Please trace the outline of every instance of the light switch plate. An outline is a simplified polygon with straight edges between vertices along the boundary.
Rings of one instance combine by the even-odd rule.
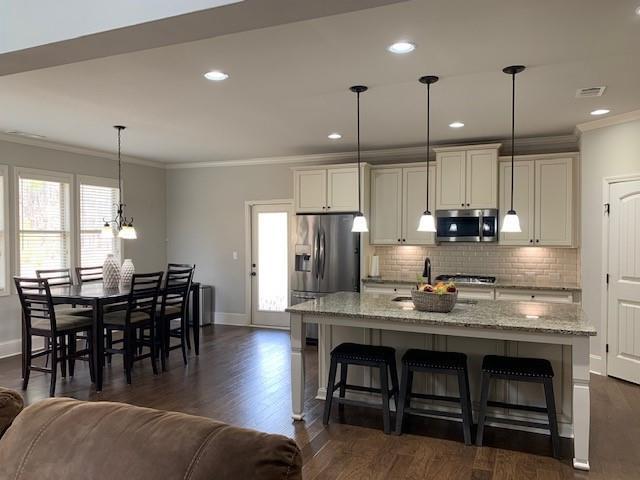
[[[237,251],[233,251],[232,257],[233,255],[233,260],[238,260],[238,253]]]

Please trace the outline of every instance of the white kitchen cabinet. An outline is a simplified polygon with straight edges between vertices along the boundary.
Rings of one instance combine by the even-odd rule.
[[[437,187],[436,206],[437,210],[472,209],[495,209],[498,205],[498,151],[500,144],[436,148],[438,178]]]
[[[497,208],[498,202],[498,160],[497,149],[472,150],[466,152],[466,208],[483,209],[488,209]]]
[[[496,288],[496,300],[519,301],[530,301],[552,303],[574,303],[573,292],[556,290],[536,290],[518,289],[504,289]],[[533,308],[530,315],[542,315],[542,312],[535,312]]]
[[[420,218],[424,212],[426,207],[426,167],[408,167],[403,169],[403,188],[402,243],[406,244],[414,245],[435,244],[435,233],[419,232],[417,230]],[[432,213],[435,214],[435,181],[436,169],[434,165],[430,166],[429,179],[429,207]]]
[[[294,169],[294,193],[295,209],[297,213],[319,213],[342,212],[358,212],[358,174],[357,167],[347,166],[336,166],[323,168],[306,168]]]
[[[401,168],[385,168],[371,170],[371,209],[370,244],[400,244],[402,239],[402,186],[403,174]]]
[[[327,169],[327,205],[329,212],[347,212],[358,211],[358,173],[357,166],[353,168],[331,168]]]
[[[536,185],[535,214],[536,234],[535,243],[540,245],[553,246],[571,246],[573,242],[573,193],[572,188],[573,180],[572,161],[569,157],[560,159],[549,159],[536,161]]]
[[[571,157],[553,158],[548,157],[528,160],[516,160],[515,165],[514,188],[514,208],[518,215],[522,231],[518,233],[500,233],[500,244],[507,245],[561,246],[570,246],[574,245],[573,162]],[[508,160],[500,163],[500,224],[510,207],[511,191],[511,165]]]
[[[530,245],[534,243],[535,236],[534,221],[535,181],[535,163],[531,161],[519,161],[514,163],[514,191],[513,206],[518,215],[522,232],[516,233],[499,233],[500,243],[504,245]],[[501,225],[505,215],[511,207],[511,162],[500,162],[500,216],[499,220]]]
[[[426,207],[426,166],[417,166],[401,168],[385,168],[373,169],[371,175],[371,227],[370,244],[386,244],[419,245],[433,244],[435,240],[435,234],[417,231],[419,220]],[[435,186],[436,166],[430,165],[430,210],[435,214]]]
[[[461,299],[484,300],[494,300],[494,288],[480,287],[460,286],[459,284],[457,285],[458,291],[458,298]]]
[[[411,296],[411,289],[415,287],[408,284],[394,284],[387,283],[383,284],[364,284],[364,293],[372,293],[393,295],[400,296]]]
[[[466,201],[466,155],[464,151],[449,151],[437,154],[437,169],[438,173],[437,178],[437,195],[436,208],[447,210],[464,208]]]

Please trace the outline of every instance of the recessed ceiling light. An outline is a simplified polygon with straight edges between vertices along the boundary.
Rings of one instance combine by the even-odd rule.
[[[594,116],[604,115],[610,112],[610,110],[606,109],[597,109],[589,113]]]
[[[461,122],[457,121],[450,123],[449,126],[449,127],[454,128],[460,128],[464,127],[465,124]]]
[[[208,72],[204,74],[205,78],[212,81],[221,81],[225,80],[229,78],[228,74],[217,70],[213,70]]]
[[[342,137],[342,135],[336,132],[332,133],[331,132],[328,136],[328,138],[334,140],[341,139]]]
[[[410,42],[403,41],[394,43],[387,48],[387,50],[393,53],[398,54],[404,54],[412,52],[416,47],[416,45]]]

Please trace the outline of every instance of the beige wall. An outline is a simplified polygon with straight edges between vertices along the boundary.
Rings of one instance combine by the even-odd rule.
[[[134,241],[124,241],[124,257],[132,259],[138,271],[163,270],[166,264],[166,231],[165,170],[157,168],[128,163],[123,165],[123,174],[125,181],[125,194],[127,205],[127,214],[135,216],[135,223],[139,238]],[[82,175],[117,178],[117,163],[108,159],[3,141],[0,141],[0,164],[9,165],[10,221],[10,249],[12,273],[16,272],[13,230],[13,222],[15,210],[14,200],[13,167],[26,167]],[[20,322],[20,310],[17,295],[0,297],[0,356],[19,351],[21,331]]]
[[[258,166],[249,166],[176,169],[167,171],[167,257],[170,262],[196,263],[196,279],[204,284],[214,285],[216,292],[216,312],[226,314],[245,314],[245,284],[248,274],[245,267],[245,201],[283,199],[292,198],[292,175],[290,165]],[[233,251],[238,252],[238,260],[233,259]]]
[[[602,301],[601,296],[601,280],[606,273],[603,269],[602,237],[603,225],[603,178],[612,176],[635,173],[640,175],[640,120],[584,132],[581,138],[582,177],[581,182],[581,215],[582,221],[581,244],[581,253],[583,300],[583,308],[587,316],[598,327],[598,336],[591,341],[592,368],[597,371],[601,371],[606,342],[605,321],[601,314]]]

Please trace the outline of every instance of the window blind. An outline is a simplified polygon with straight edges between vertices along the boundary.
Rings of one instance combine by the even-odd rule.
[[[24,177],[20,176],[19,181],[19,222],[18,231],[19,251],[19,270],[21,276],[34,276],[37,269],[70,268],[70,211],[69,186],[67,182]]]
[[[115,218],[118,200],[118,188],[88,184],[80,184],[80,263],[82,267],[102,266],[107,254],[114,254],[120,261],[120,241],[117,237],[113,238],[102,238],[101,231],[105,221]]]

